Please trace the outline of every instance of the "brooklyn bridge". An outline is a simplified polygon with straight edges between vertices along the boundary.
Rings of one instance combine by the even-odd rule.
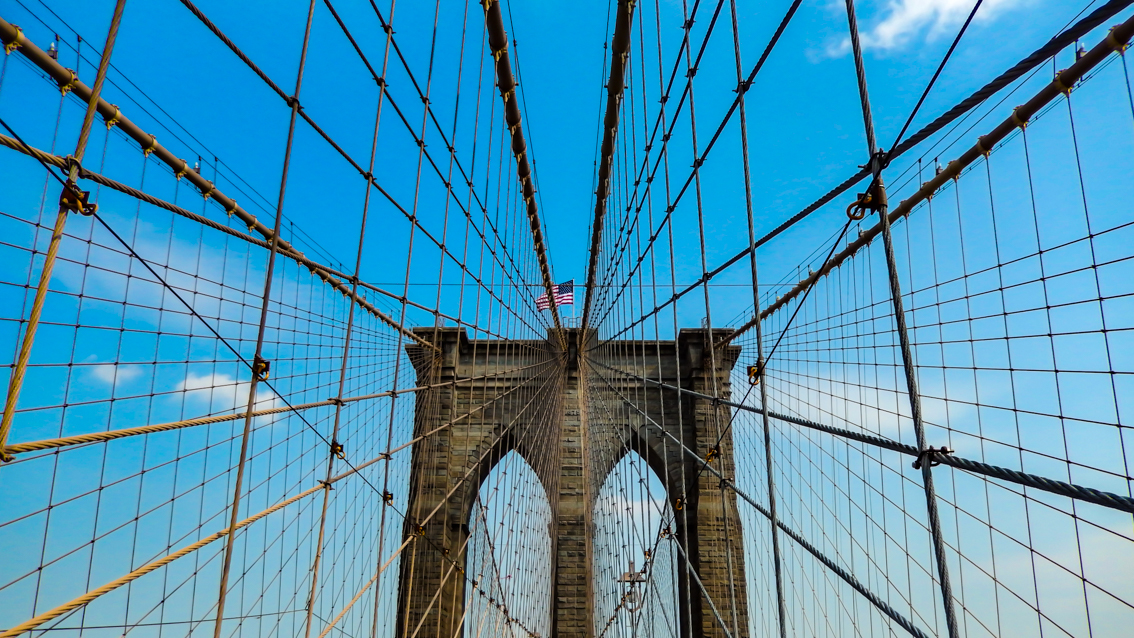
[[[1127,47],[1134,35],[1131,0],[777,0],[613,0],[564,4],[485,0],[228,3],[211,0],[3,0],[0,6],[0,358],[6,367],[0,442],[0,638],[478,638],[850,636],[1131,636],[1134,610],[1134,96]]]

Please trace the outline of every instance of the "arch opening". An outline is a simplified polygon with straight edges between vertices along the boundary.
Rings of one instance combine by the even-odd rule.
[[[553,546],[551,532],[553,522],[551,505],[544,487],[535,471],[519,453],[510,450],[485,475],[469,510],[469,535],[465,558],[465,570],[469,582],[465,590],[465,616],[462,635],[475,638],[549,636],[551,632],[551,605]]]
[[[664,483],[647,459],[635,451],[627,450],[606,476],[596,496],[593,509],[594,537],[593,579],[595,636],[626,636],[643,635],[678,638],[681,623],[678,569],[681,556],[674,544],[677,540],[675,514]]]

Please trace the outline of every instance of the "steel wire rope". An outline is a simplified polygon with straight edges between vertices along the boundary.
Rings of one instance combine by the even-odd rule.
[[[413,131],[412,126],[406,118],[404,113],[389,94],[388,85],[385,79],[385,63],[381,76],[375,71],[341,18],[329,0],[323,1],[332,15],[379,87],[381,92],[385,95],[415,141],[424,148],[423,141],[425,132],[423,131],[420,137]],[[442,138],[449,150],[449,177],[442,177],[440,170],[427,150],[423,152],[446,187],[447,191],[446,208],[449,204],[451,199],[455,200],[452,191],[451,173],[454,163],[460,171],[468,184],[471,196],[477,199],[480,208],[484,209],[485,205],[477,197],[471,181],[471,176],[466,174],[457,157],[454,145],[456,132],[455,127],[456,113],[454,119],[454,130],[451,136],[452,142],[442,132]],[[414,83],[422,99],[426,113],[432,118],[440,133],[440,124],[436,120],[434,112],[427,96],[420,94],[420,88],[415,79]],[[504,254],[517,270],[519,269],[507,246],[504,246]],[[471,214],[458,200],[457,206],[471,223]],[[473,227],[481,237],[482,241],[486,241],[483,231],[473,224]],[[411,78],[414,77],[403,57],[402,62]],[[504,268],[504,264],[494,253],[493,255]],[[499,232],[494,226],[490,226],[494,233]],[[459,87],[456,98],[459,102]],[[389,34],[392,40],[392,28]],[[534,303],[534,298],[530,301]]]
[[[1001,89],[1037,68],[1041,63],[1063,48],[1130,5],[1132,0],[1112,0],[1051,38],[1048,42],[966,98],[901,143],[891,149],[890,156],[893,160],[975,108]],[[801,211],[711,271],[710,275],[714,277],[775,237],[781,234],[849,189],[869,175],[869,171],[863,168]],[[695,282],[649,312],[640,321],[673,303],[699,286],[702,282]],[[632,327],[635,323],[610,338],[616,338]]]
[[[228,341],[223,337],[171,286],[123,239],[97,213],[92,216],[139,261],[147,270],[189,310],[191,314],[195,317],[211,331],[218,340],[232,351],[238,359],[251,369],[252,367]],[[261,380],[270,389],[287,405],[289,410],[296,411],[283,393],[277,391],[267,380]],[[297,416],[326,444],[330,447],[331,443],[309,422],[296,412]],[[1,119],[1,124],[18,140],[22,143],[22,139]],[[51,176],[62,183],[62,179],[50,171],[50,167],[41,161],[45,168]],[[357,474],[357,470],[349,461],[344,459],[345,463],[352,469],[347,474]],[[369,485],[376,493],[382,493],[364,477],[360,475],[363,481]]]
[[[405,216],[412,226],[419,229],[446,256],[465,268],[444,244],[425,228],[413,213],[403,207],[387,190],[366,174],[350,155],[344,150],[324,131],[313,120],[300,106],[291,104],[295,100],[283,94],[282,90],[253,62],[213,23],[189,0],[180,1],[213,33],[283,99],[322,137],[374,188]],[[440,169],[424,151],[424,139],[415,137],[423,155],[429,159],[431,165],[440,176]],[[497,299],[498,303],[505,305],[503,301],[490,291],[490,295]],[[427,108],[426,117],[431,113]],[[528,325],[534,331],[536,327]],[[482,286],[482,282],[475,280]]]
[[[667,149],[669,139],[689,95],[692,89],[692,82],[699,64],[705,52],[710,38],[714,30],[721,10],[723,6],[723,0],[719,0],[697,54],[696,63],[691,66],[687,64],[686,82],[677,107],[662,140],[662,148]],[[700,4],[700,0],[695,0],[692,11],[684,16],[685,20],[682,27],[684,32],[682,43],[678,52],[666,91],[662,98],[663,103],[668,100],[670,91],[678,69],[680,65],[681,57],[683,53],[688,57],[690,53],[689,40],[690,33]],[[619,258],[608,264],[607,269],[602,281],[608,282],[621,263],[621,254],[625,252],[628,243],[623,245],[621,250],[618,249],[621,240],[616,240],[613,249],[619,253]],[[642,169],[636,176],[633,194],[627,196],[627,205],[626,216],[629,220],[630,210],[636,197],[637,188],[647,164],[644,163]],[[647,150],[651,148],[659,126],[663,120],[659,119],[655,124],[654,131],[647,146]],[[640,204],[635,212],[635,224],[641,209]],[[676,205],[676,199],[667,211],[667,215]],[[647,191],[653,179],[652,175],[647,181]],[[600,324],[604,322],[606,314],[598,320]],[[683,12],[687,10],[687,5],[683,4]],[[647,153],[644,162],[649,162]],[[657,171],[657,162],[653,171]],[[628,175],[624,175],[625,179],[629,180]],[[601,223],[597,224],[601,231]],[[596,223],[602,220],[596,219]]]
[[[741,97],[751,85],[803,0],[794,0],[792,4],[765,48],[758,62],[745,80],[738,82],[737,95],[725,117],[710,140],[703,153],[694,158],[694,167],[676,196],[670,204],[660,225],[667,225],[674,210],[705,160],[737,108]],[[723,5],[722,1],[718,6],[705,41],[698,54],[698,64],[707,44],[709,34]],[[683,100],[678,106],[669,130],[663,138],[663,147],[668,144],[668,138],[684,103]],[[656,230],[651,229],[651,240],[647,245],[647,250],[651,250],[661,228]],[[647,198],[655,175],[651,175],[646,181],[647,185],[642,197]],[[691,75],[682,98],[692,90],[692,79]],[[635,198],[641,178],[640,173],[635,185]],[[653,137],[646,148],[647,152],[653,144]],[[633,276],[635,268],[631,270],[629,278]],[[696,65],[690,71],[695,74]],[[655,162],[654,174],[658,168]],[[636,264],[641,265],[640,257]],[[641,204],[637,208],[640,212]],[[606,318],[600,319],[600,323]]]

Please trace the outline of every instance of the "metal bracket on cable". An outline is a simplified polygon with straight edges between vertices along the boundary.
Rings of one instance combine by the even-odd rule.
[[[341,443],[336,440],[332,440],[330,444],[330,453],[342,460],[346,460],[344,447]]]
[[[920,451],[912,466],[915,469],[921,469],[927,461],[930,467],[936,467],[942,463],[936,457],[937,454],[946,455],[955,453],[953,450],[944,445],[939,448],[935,448],[931,446],[924,450]]]
[[[84,172],[77,159],[72,156],[66,156],[65,161],[66,171],[69,176],[59,198],[59,205],[61,210],[80,213],[85,216],[93,216],[97,211],[98,205],[89,201],[90,195],[89,191],[81,190],[71,176],[83,176]]]
[[[255,355],[252,370],[256,378],[260,380],[264,380],[269,379],[271,362],[259,355]]]

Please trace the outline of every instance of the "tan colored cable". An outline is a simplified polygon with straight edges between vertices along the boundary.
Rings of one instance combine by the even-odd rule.
[[[417,538],[417,536],[409,536],[380,569],[375,573],[374,577],[361,588],[355,596],[344,608],[326,627],[319,635],[318,638],[324,638],[330,632],[352,607],[362,596],[377,580],[390,564],[410,542]]]
[[[1054,79],[1023,105],[1019,106],[987,135],[979,136],[976,143],[955,160],[949,162],[942,171],[926,182],[909,198],[902,201],[888,214],[891,223],[910,213],[916,205],[929,199],[950,180],[957,179],[965,168],[988,154],[994,146],[1002,141],[1018,128],[1023,128],[1042,108],[1062,95],[1069,94],[1079,80],[1113,53],[1122,51],[1134,35],[1134,16],[1112,28],[1105,39],[1083,55],[1071,66],[1057,73]],[[820,278],[826,275],[867,245],[883,231],[880,222],[861,234],[843,250],[831,258],[822,268],[800,281],[784,295],[746,323],[716,342],[714,348],[722,347],[755,326],[756,322],[764,319],[784,306]]]
[[[158,142],[154,136],[144,131],[122,113],[119,108],[100,98],[94,90],[76,79],[70,84],[72,93],[94,107],[90,109],[91,114],[96,110],[108,122],[113,121],[118,128],[137,142],[147,156],[152,154],[198,189],[203,196],[211,197],[227,212],[247,224],[250,232],[254,231],[270,241],[274,232],[259,221],[193,169]],[[18,52],[58,82],[72,82],[72,72],[64,67],[19,32],[15,26],[0,18],[0,42],[6,45],[18,43]],[[353,296],[353,300],[370,313],[419,345],[437,351],[436,347],[406,329],[360,297]],[[318,277],[347,296],[352,296],[349,287],[329,273],[325,267],[309,261],[304,264]],[[280,252],[294,259],[303,255],[289,243],[281,238],[278,242]],[[16,150],[24,150],[17,146]]]
[[[33,630],[54,619],[89,603],[95,599],[202,548],[227,535],[228,530],[221,530],[173,553],[151,562],[119,578],[35,617],[0,634],[0,638],[12,638]],[[317,485],[239,522],[233,527],[233,531],[244,527],[305,497],[323,490],[323,485]]]
[[[28,321],[24,331],[19,354],[11,376],[3,412],[0,416],[0,452],[3,448],[11,429],[43,309],[50,284],[54,267],[68,217],[72,209],[64,205],[64,195],[78,200],[78,194],[74,185],[78,175],[80,163],[84,156],[91,126],[107,71],[124,10],[125,0],[117,0],[100,60],[93,89],[86,89],[92,101],[86,111],[73,157],[68,167],[68,179],[60,198],[60,205],[41,271]],[[3,38],[6,49],[13,44],[26,55],[29,47],[35,47],[18,29],[0,19],[0,34]],[[83,214],[92,214],[83,203],[75,202]],[[75,83],[80,84],[72,71],[65,69]],[[0,454],[0,462],[7,460]]]
[[[242,412],[232,414],[198,417],[180,421],[49,439],[4,446],[3,451],[5,456],[36,451],[107,441],[133,436],[225,422],[243,418],[248,415]],[[388,397],[399,394],[423,391],[518,372],[545,364],[539,363],[482,376],[443,382],[424,386],[344,398],[341,400],[345,403]],[[253,411],[250,416],[257,417],[287,412],[311,409],[335,404],[334,398],[318,402]],[[490,403],[499,400],[504,394],[493,399]],[[464,418],[473,413],[469,412],[456,420]],[[398,448],[387,453],[391,454],[403,448]],[[440,428],[448,427],[451,423]]]

